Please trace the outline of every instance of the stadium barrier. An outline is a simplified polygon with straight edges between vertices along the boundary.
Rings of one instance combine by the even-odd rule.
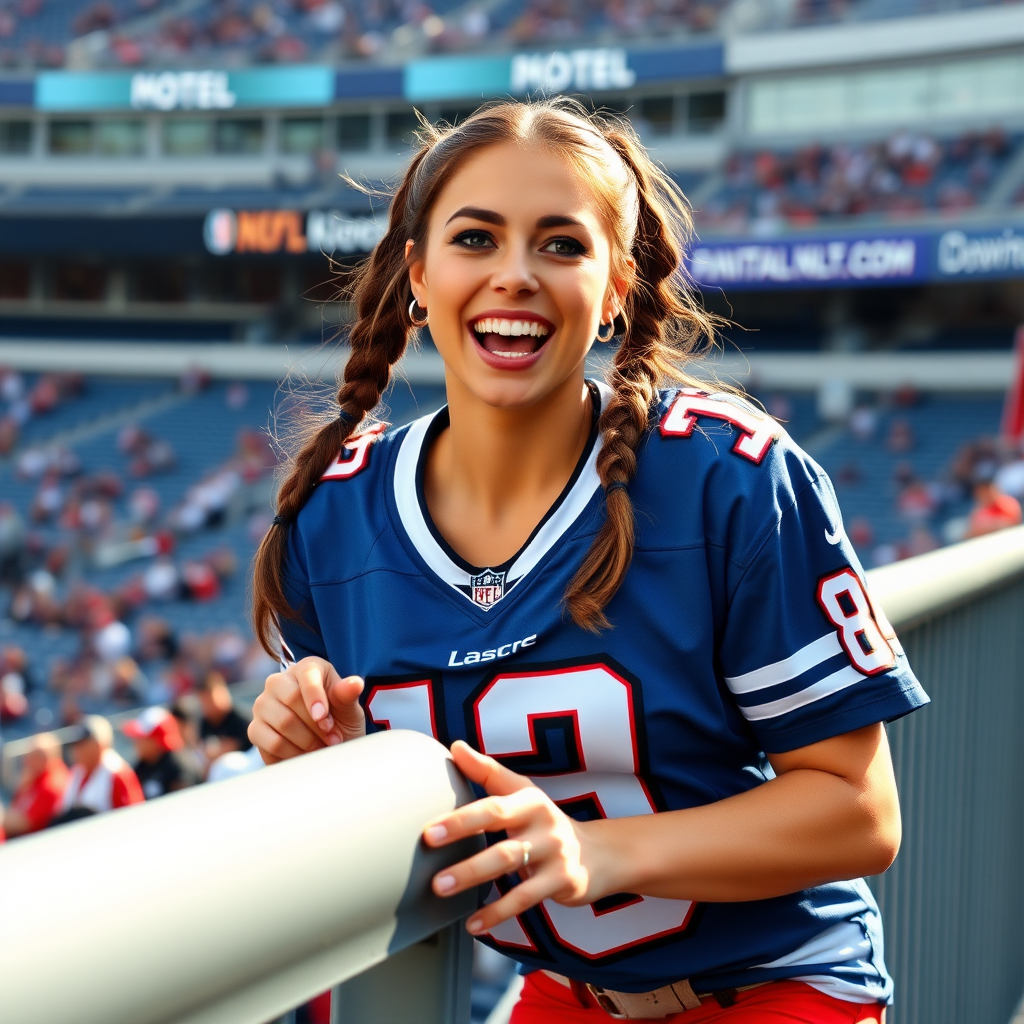
[[[477,839],[432,851],[420,841],[425,822],[471,799],[471,791],[441,744],[416,732],[394,731],[318,752],[244,777],[188,790],[124,811],[89,819],[0,846],[0,1019],[6,1024],[262,1024],[356,974],[359,982],[336,991],[335,1020],[385,1024],[468,1023],[472,941],[459,922],[476,907],[476,891],[443,900],[433,895],[428,882],[436,871],[476,851]]]
[[[730,346],[694,363],[691,370],[745,386],[789,390],[815,390],[828,382],[843,381],[851,388],[888,391],[908,384],[921,390],[951,393],[982,391],[1003,393],[1015,367],[1013,351],[932,352],[925,359],[917,352],[742,352]],[[281,344],[254,345],[223,343],[114,342],[0,341],[0,365],[28,372],[75,372],[107,376],[150,377],[176,377],[197,369],[216,379],[280,380],[288,375],[332,380],[347,360],[348,349],[331,344],[312,349]],[[444,362],[431,345],[410,350],[399,364],[398,373],[411,384],[441,384],[444,380]],[[597,373],[609,357],[605,350],[596,346],[587,362],[590,370]]]
[[[888,727],[904,819],[903,845],[893,868],[871,881],[885,921],[886,959],[896,984],[896,1001],[887,1024],[1007,1024],[1024,990],[1024,872],[1024,788],[1024,609],[1024,528],[1019,526],[869,572],[871,592],[897,629],[911,663],[934,703]]]
[[[73,1024],[94,1019],[113,1024],[260,1024],[335,984],[335,1024],[466,1024],[472,950],[459,920],[472,910],[473,896],[439,901],[429,890],[429,876],[468,850],[426,851],[419,839],[424,822],[471,797],[442,748],[428,737],[398,731],[317,753],[244,778],[168,796],[154,803],[17,841],[0,850],[0,1020],[14,1024]],[[904,815],[904,845],[893,868],[871,881],[885,916],[888,963],[897,983],[897,1001],[888,1024],[1007,1024],[1024,988],[1024,875],[1024,793],[1018,783],[1024,764],[1024,527],[1018,527],[869,572],[873,598],[886,610],[934,704],[888,727]]]

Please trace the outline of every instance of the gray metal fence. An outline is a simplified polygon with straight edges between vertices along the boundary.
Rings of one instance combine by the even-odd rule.
[[[1007,1024],[1024,989],[1024,528],[1018,528],[870,573],[872,590],[893,621],[912,664],[934,703],[889,727],[904,820],[904,844],[892,869],[871,882],[882,908],[886,937],[886,959],[896,982],[896,1001],[890,1021],[900,1024]]]

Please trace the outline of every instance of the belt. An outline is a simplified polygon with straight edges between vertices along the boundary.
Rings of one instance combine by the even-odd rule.
[[[614,1019],[633,1020],[653,1020],[699,1008],[705,1001],[712,998],[723,1007],[734,1005],[736,993],[753,989],[771,982],[763,982],[721,990],[701,995],[695,993],[688,979],[684,979],[647,992],[631,993],[610,990],[587,983],[582,986],[605,1012]],[[575,990],[579,984],[562,975],[548,971],[543,972],[553,979]]]

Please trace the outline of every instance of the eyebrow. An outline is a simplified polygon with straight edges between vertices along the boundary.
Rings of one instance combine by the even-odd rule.
[[[446,221],[446,226],[457,218],[464,217],[479,220],[499,226],[505,226],[507,222],[505,217],[498,212],[480,208],[466,206],[459,209]],[[569,226],[584,227],[581,221],[571,216],[554,214],[544,216],[538,219],[536,226],[541,229],[555,227]]]

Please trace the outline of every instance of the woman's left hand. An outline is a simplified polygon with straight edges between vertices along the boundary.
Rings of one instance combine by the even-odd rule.
[[[450,749],[455,763],[467,779],[482,786],[489,795],[430,823],[423,831],[426,843],[437,848],[461,839],[487,832],[506,831],[508,838],[434,876],[433,889],[438,895],[449,896],[517,871],[522,881],[505,895],[472,915],[467,922],[467,931],[478,935],[549,898],[566,905],[588,904],[600,895],[585,861],[585,841],[579,825],[556,806],[546,794],[526,778],[507,769],[491,758],[478,753],[462,741],[456,741]]]

